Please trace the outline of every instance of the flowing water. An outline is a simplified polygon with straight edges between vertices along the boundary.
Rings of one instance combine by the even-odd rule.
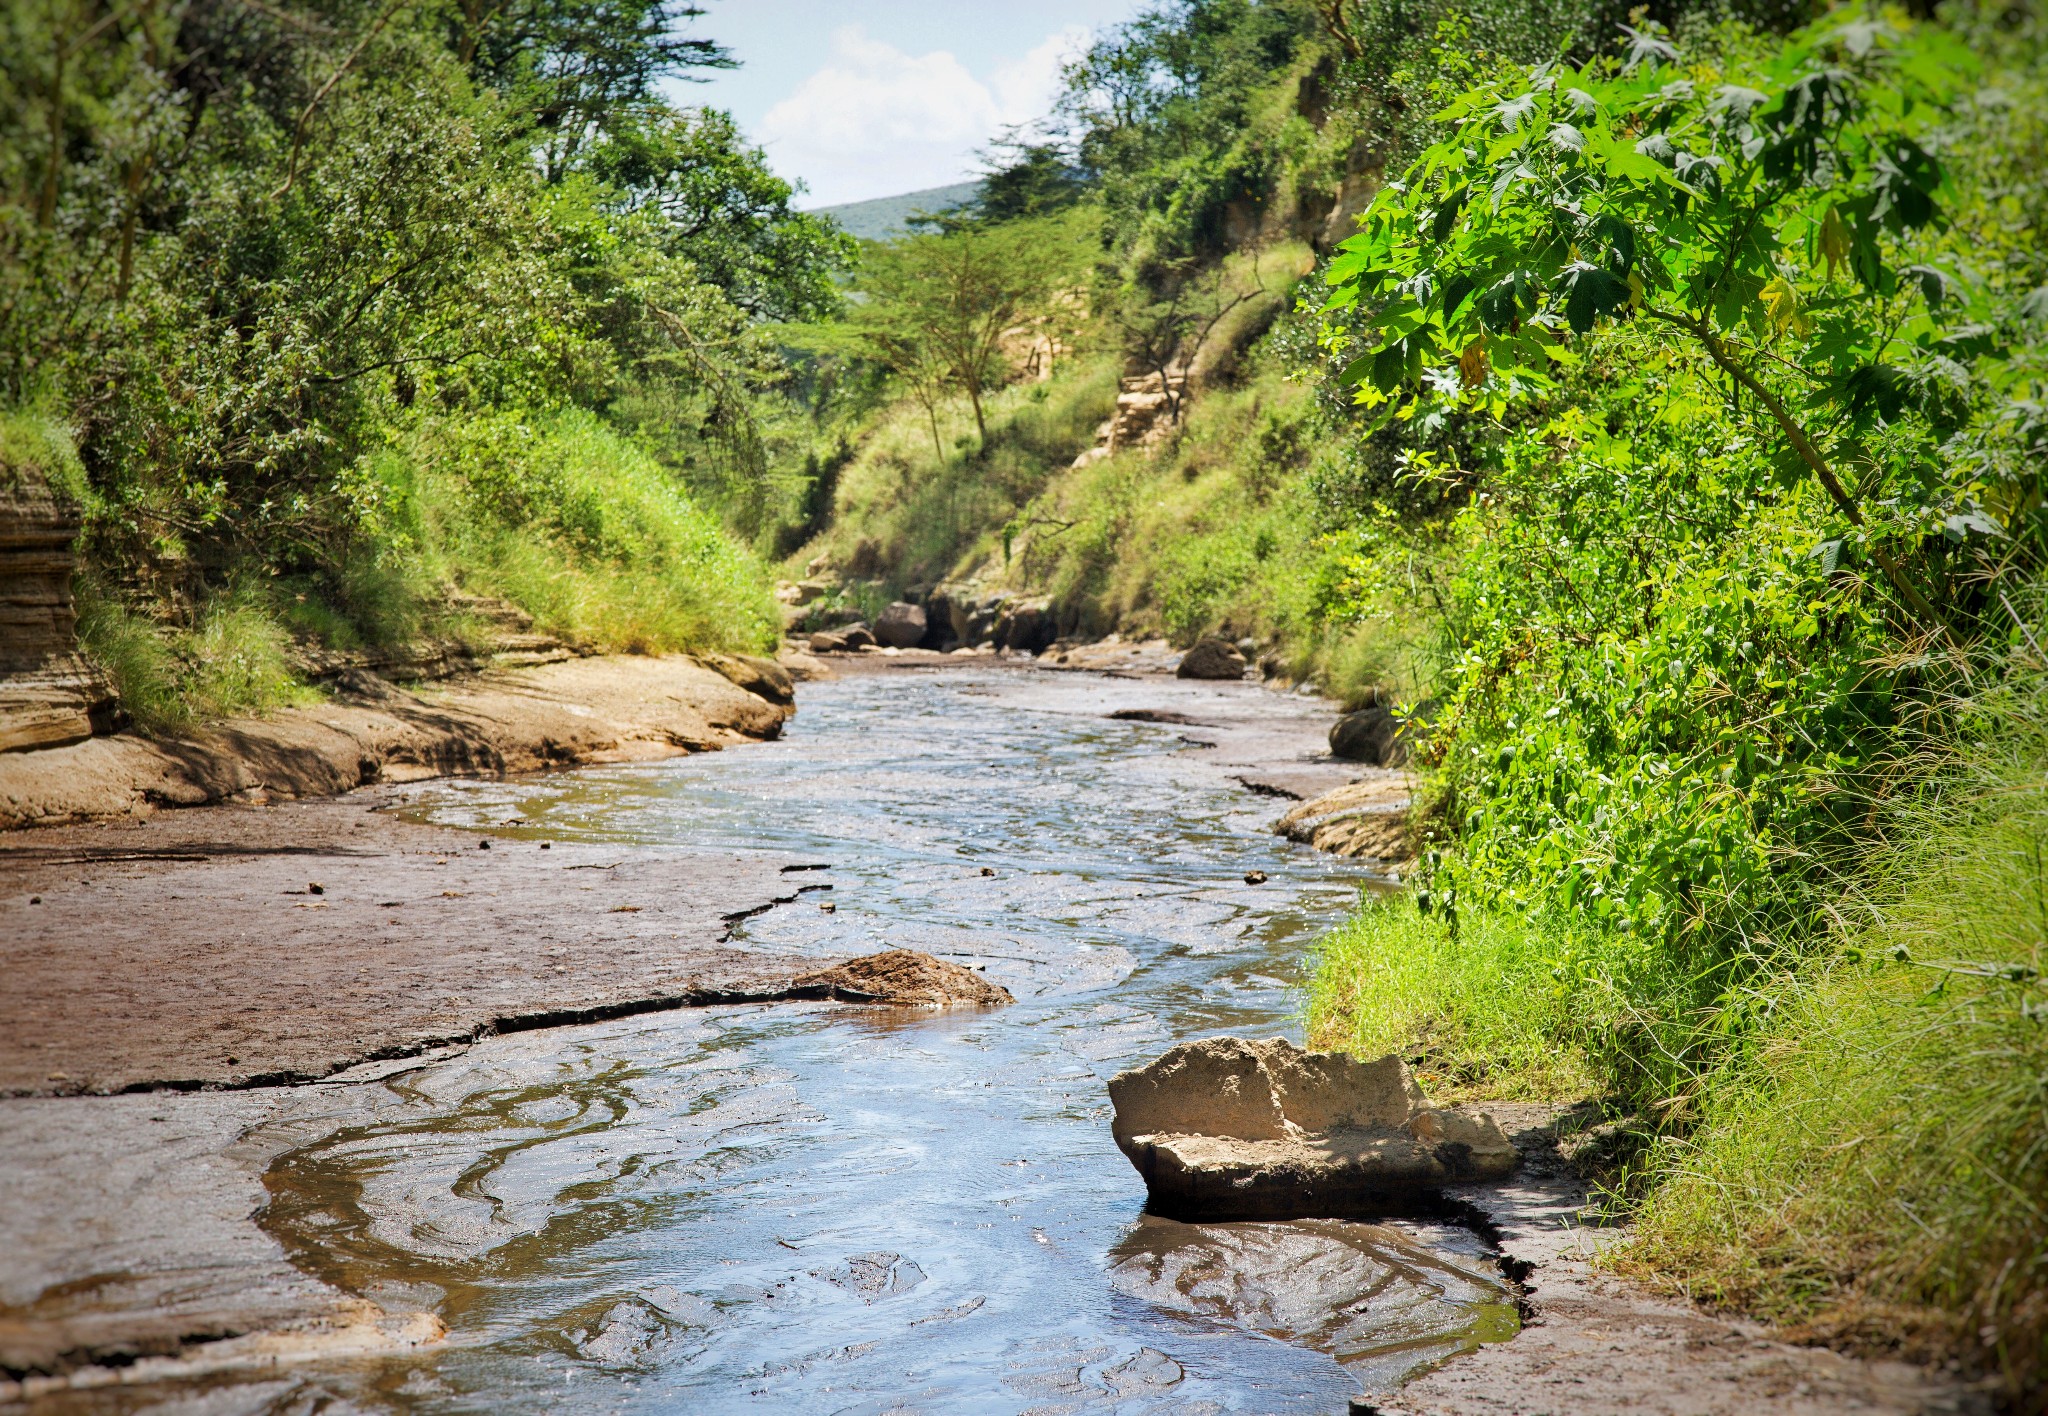
[[[744,922],[741,936],[774,949],[835,956],[908,946],[984,968],[1018,999],[997,1012],[909,1015],[826,1004],[718,1007],[496,1039],[385,1081],[315,1126],[302,1121],[269,1171],[266,1226],[306,1270],[390,1309],[438,1311],[451,1341],[429,1353],[308,1372],[291,1398],[401,1411],[1343,1412],[1348,1398],[1514,1330],[1514,1306],[1482,1241],[1448,1222],[1182,1225],[1143,1215],[1143,1184],[1111,1142],[1104,1080],[1178,1040],[1221,1032],[1300,1037],[1298,985],[1308,945],[1356,899],[1362,872],[1269,834],[1275,804],[1234,785],[1186,743],[1201,731],[1106,719],[1100,708],[1180,689],[982,669],[810,684],[782,742],[650,766],[587,770],[524,782],[440,784],[415,794],[414,807],[433,820],[552,839],[771,848],[828,868],[800,878],[834,886]]]

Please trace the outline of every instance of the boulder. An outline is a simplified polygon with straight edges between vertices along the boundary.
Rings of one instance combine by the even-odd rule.
[[[846,1002],[939,1008],[959,1006],[994,1007],[1014,1002],[1013,995],[972,969],[916,951],[894,950],[857,958],[794,979],[789,996],[828,998]]]
[[[788,706],[794,702],[794,678],[789,670],[774,660],[752,655],[705,653],[697,656],[701,662],[744,690],[775,704]]]
[[[1235,646],[1220,638],[1210,637],[1199,641],[1186,652],[1176,670],[1176,677],[1184,679],[1217,680],[1237,680],[1243,677],[1248,663]]]
[[[1272,828],[1290,839],[1346,858],[1370,858],[1392,864],[1412,859],[1413,849],[1408,827],[1412,799],[1410,782],[1404,775],[1351,783],[1294,806]]]
[[[925,607],[927,628],[923,648],[944,649],[966,642],[968,633],[968,609],[956,593],[936,588],[927,598]]]
[[[1333,725],[1329,734],[1330,750],[1335,757],[1377,766],[1394,765],[1405,753],[1401,738],[1402,724],[1385,702],[1376,702],[1359,710],[1344,714]]]
[[[1399,1056],[1363,1062],[1343,1054],[1308,1052],[1287,1041],[1217,1037],[1178,1045],[1145,1067],[1117,1074],[1109,1083],[1115,1142],[1147,1182],[1149,1212],[1188,1222],[1365,1217],[1415,1207],[1445,1185],[1502,1179],[1514,1169],[1517,1153],[1492,1116],[1430,1108]]]
[[[916,647],[925,637],[928,622],[926,610],[915,604],[899,601],[888,605],[877,618],[874,628],[875,638],[883,645],[903,649]]]
[[[865,624],[857,622],[840,629],[811,634],[809,642],[812,653],[846,652],[853,651],[875,644],[875,637]]]
[[[1004,611],[994,631],[995,642],[1003,648],[1036,654],[1051,646],[1056,636],[1056,621],[1049,604],[1044,601],[1023,601],[1010,606]]]

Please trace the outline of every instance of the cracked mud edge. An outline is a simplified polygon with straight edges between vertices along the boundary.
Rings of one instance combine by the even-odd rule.
[[[156,1079],[137,1081],[111,1091],[48,1092],[25,1089],[0,1089],[0,1099],[71,1099],[83,1097],[159,1093],[231,1092],[315,1084],[330,1081],[349,1071],[383,1062],[410,1060],[450,1049],[467,1047],[490,1037],[610,1021],[647,1014],[721,1005],[826,1001],[873,1003],[879,997],[844,986],[788,984],[747,987],[692,987],[679,992],[648,995],[591,1005],[548,1008],[497,1016],[468,1030],[413,1039],[353,1054],[320,1071],[276,1070],[228,1080]],[[729,926],[799,900],[804,894],[833,889],[830,884],[814,884],[752,908],[722,915]],[[844,960],[805,960],[806,971],[814,971]],[[730,943],[729,931],[717,942]],[[829,866],[807,866],[802,869],[823,869]]]

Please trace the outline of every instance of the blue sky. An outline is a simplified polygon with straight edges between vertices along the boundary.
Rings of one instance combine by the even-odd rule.
[[[976,152],[1005,127],[1042,116],[1055,91],[1059,61],[1084,43],[1091,32],[1132,16],[1143,0],[1024,0],[1006,4],[967,0],[700,0],[707,13],[691,30],[728,46],[743,66],[704,82],[676,85],[676,100],[728,108],[783,176],[803,179],[810,190],[805,206],[832,205],[956,182],[974,174]]]

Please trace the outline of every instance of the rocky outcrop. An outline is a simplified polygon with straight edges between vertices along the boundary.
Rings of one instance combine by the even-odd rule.
[[[72,545],[81,525],[76,510],[52,492],[40,474],[30,468],[0,466],[0,752],[49,748],[79,742],[113,727],[118,712],[109,684],[77,651],[76,620],[71,583],[76,564]]]
[[[1412,795],[1409,780],[1400,774],[1385,774],[1341,787],[1291,808],[1274,826],[1275,833],[1338,856],[1398,862],[1413,858],[1408,826]]]
[[[964,966],[916,951],[894,950],[858,958],[796,978],[785,996],[793,998],[815,997],[847,1002],[930,1008],[1003,1006],[1014,1001],[1011,993]]]
[[[1109,1082],[1115,1142],[1147,1182],[1149,1211],[1186,1222],[1364,1217],[1414,1207],[1444,1185],[1503,1179],[1515,1167],[1516,1151],[1490,1115],[1430,1108],[1400,1057],[1362,1062],[1343,1054],[1308,1052],[1283,1039],[1258,1040],[1218,1037],[1178,1045],[1145,1067],[1120,1073]]]
[[[789,669],[775,660],[753,655],[712,653],[701,653],[695,656],[699,661],[745,691],[776,705],[793,706],[795,700],[794,677]]]
[[[877,641],[883,645],[900,649],[916,647],[924,640],[927,629],[927,615],[925,609],[918,605],[898,600],[886,607],[876,619],[873,632]]]
[[[1186,652],[1176,670],[1176,677],[1184,679],[1211,680],[1242,680],[1248,662],[1233,644],[1219,638],[1210,637],[1200,640]]]
[[[1164,372],[1154,371],[1131,374],[1121,379],[1114,414],[1099,427],[1093,445],[1077,456],[1072,466],[1082,468],[1130,448],[1151,449],[1161,445],[1171,433],[1189,391],[1189,371],[1184,364],[1175,364]]]
[[[583,658],[407,691],[365,672],[348,676],[330,702],[278,711],[262,719],[223,719],[175,736],[108,735],[39,752],[0,754],[0,829],[99,817],[147,814],[157,808],[328,795],[376,782],[410,781],[444,775],[501,775],[579,764],[651,760],[777,736],[792,708],[747,690],[691,656]]]

